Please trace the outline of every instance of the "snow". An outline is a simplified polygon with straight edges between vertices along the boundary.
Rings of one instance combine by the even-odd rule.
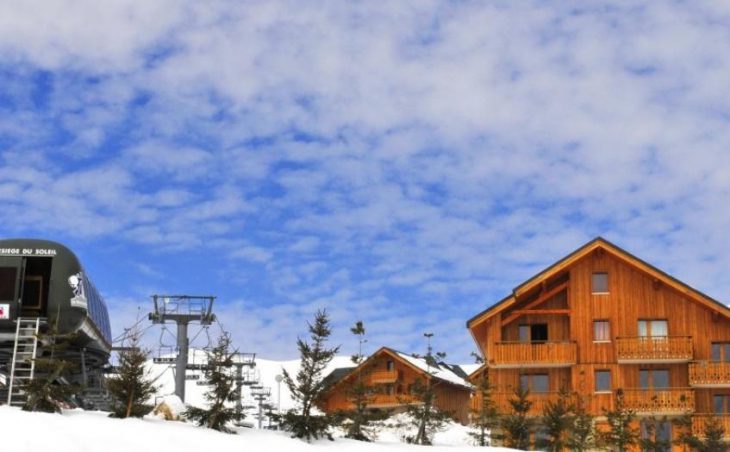
[[[483,364],[477,363],[475,364],[463,364],[458,366],[468,375],[471,375],[481,367],[483,366]]]
[[[451,383],[469,388],[471,387],[463,378],[457,375],[450,370],[445,368],[428,365],[425,359],[421,358],[416,358],[410,355],[401,352],[397,352],[399,356],[406,360],[413,365],[426,372],[430,372],[434,377]]]
[[[377,443],[364,443],[347,439],[321,440],[308,443],[290,437],[284,432],[238,428],[238,435],[228,435],[182,422],[165,421],[149,416],[143,419],[112,419],[103,412],[88,412],[81,410],[67,410],[63,414],[29,413],[13,407],[0,406],[0,424],[6,433],[3,443],[3,449],[15,452],[28,452],[51,449],[55,452],[123,452],[136,451],[141,452],[154,451],[197,452],[202,448],[222,452],[246,450],[254,452],[265,451],[309,452],[319,450],[358,452],[402,452],[424,450],[421,446],[403,444],[396,438],[389,438]],[[512,449],[496,448],[477,448],[461,445],[448,445],[441,441],[449,436],[436,436],[436,446],[427,450],[435,452],[481,451],[507,451]]]
[[[28,452],[47,449],[51,445],[54,452],[108,452],[151,451],[196,452],[202,448],[219,452],[247,450],[252,452],[265,451],[309,452],[315,450],[366,452],[402,452],[424,450],[421,446],[407,445],[400,440],[405,432],[394,425],[398,415],[387,421],[379,430],[376,443],[365,443],[342,438],[342,432],[334,430],[335,441],[321,440],[308,443],[290,437],[284,432],[235,426],[238,435],[229,435],[198,427],[191,423],[163,420],[161,416],[148,415],[143,419],[114,419],[108,417],[108,413],[99,411],[67,410],[63,414],[29,413],[13,407],[0,406],[0,421],[3,431],[13,433],[5,435],[2,449],[17,452]],[[272,388],[270,401],[275,408],[280,402],[282,411],[295,406],[285,383],[281,383],[280,401],[276,378],[285,368],[293,377],[299,369],[299,360],[277,361],[256,358],[256,368],[262,385]],[[182,403],[174,394],[174,365],[153,363],[150,359],[148,368],[159,389],[154,401],[158,404],[164,401],[175,414],[185,409]],[[456,423],[450,423],[446,430],[435,434],[433,452],[448,451],[454,452],[475,450],[467,433],[469,428]],[[188,380],[186,386],[186,403],[203,406],[206,386],[198,385],[196,380]],[[335,357],[323,374],[327,376],[333,369],[354,366],[348,356]],[[205,351],[190,349],[190,362],[198,364],[205,362]],[[244,405],[255,404],[247,386],[244,390]],[[253,414],[249,412],[246,421],[250,424],[256,424]],[[501,448],[478,448],[487,451],[512,450]],[[188,371],[188,375],[200,373],[199,371]]]

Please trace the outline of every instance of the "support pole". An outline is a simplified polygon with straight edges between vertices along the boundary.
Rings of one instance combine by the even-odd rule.
[[[183,403],[185,400],[186,366],[187,368],[189,349],[189,340],[187,335],[188,323],[180,320],[177,320],[177,340],[178,354],[176,360],[175,387],[175,394],[180,398]]]

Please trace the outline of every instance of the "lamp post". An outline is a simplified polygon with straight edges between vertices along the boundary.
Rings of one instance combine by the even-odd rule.
[[[281,383],[283,380],[283,376],[281,375],[277,375],[275,376],[275,380],[277,383],[277,413],[281,415]]]

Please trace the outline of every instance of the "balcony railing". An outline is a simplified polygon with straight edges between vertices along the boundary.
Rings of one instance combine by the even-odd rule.
[[[623,392],[625,406],[640,415],[649,414],[669,415],[693,412],[695,408],[695,399],[693,390],[688,388],[669,388],[665,389],[624,389]]]
[[[655,336],[651,337],[623,337],[617,338],[616,346],[617,352],[617,359],[619,363],[662,363],[685,362],[691,361],[693,357],[693,349],[692,338],[688,336]]]
[[[576,363],[577,348],[576,343],[567,341],[561,342],[499,342],[495,343],[489,361],[489,366],[496,368],[554,367],[568,367]]]
[[[559,396],[559,392],[546,392],[544,393],[529,393],[528,399],[532,404],[528,413],[529,416],[542,416],[545,408],[549,402],[557,402]],[[512,412],[514,410],[509,400],[516,399],[515,391],[502,391],[498,392],[493,392],[491,396],[499,412],[504,414]],[[471,409],[474,411],[480,411],[482,407],[482,399],[480,394],[475,394],[471,399]],[[574,402],[571,395],[569,402]]]
[[[399,376],[398,371],[394,370],[387,370],[383,371],[374,371],[369,374],[370,384],[382,384],[393,383],[397,381]]]
[[[730,437],[730,415],[721,415],[702,414],[692,416],[692,432],[695,436],[704,437],[706,429],[707,423],[714,419],[723,429],[725,438]]]
[[[380,407],[391,407],[404,405],[412,403],[419,403],[418,397],[408,394],[394,394],[390,395],[386,394],[375,394],[368,400],[368,406],[375,408]]]
[[[689,380],[690,386],[697,387],[730,387],[730,363],[722,362],[713,362],[703,361],[690,363],[689,368]]]

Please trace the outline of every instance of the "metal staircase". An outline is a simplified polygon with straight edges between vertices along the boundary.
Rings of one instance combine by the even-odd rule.
[[[18,318],[17,321],[15,340],[13,351],[10,374],[8,380],[8,393],[7,404],[13,406],[22,406],[26,400],[26,395],[22,388],[24,384],[33,379],[35,367],[35,362],[38,340],[37,335],[41,320],[40,318],[30,318],[28,319]]]

